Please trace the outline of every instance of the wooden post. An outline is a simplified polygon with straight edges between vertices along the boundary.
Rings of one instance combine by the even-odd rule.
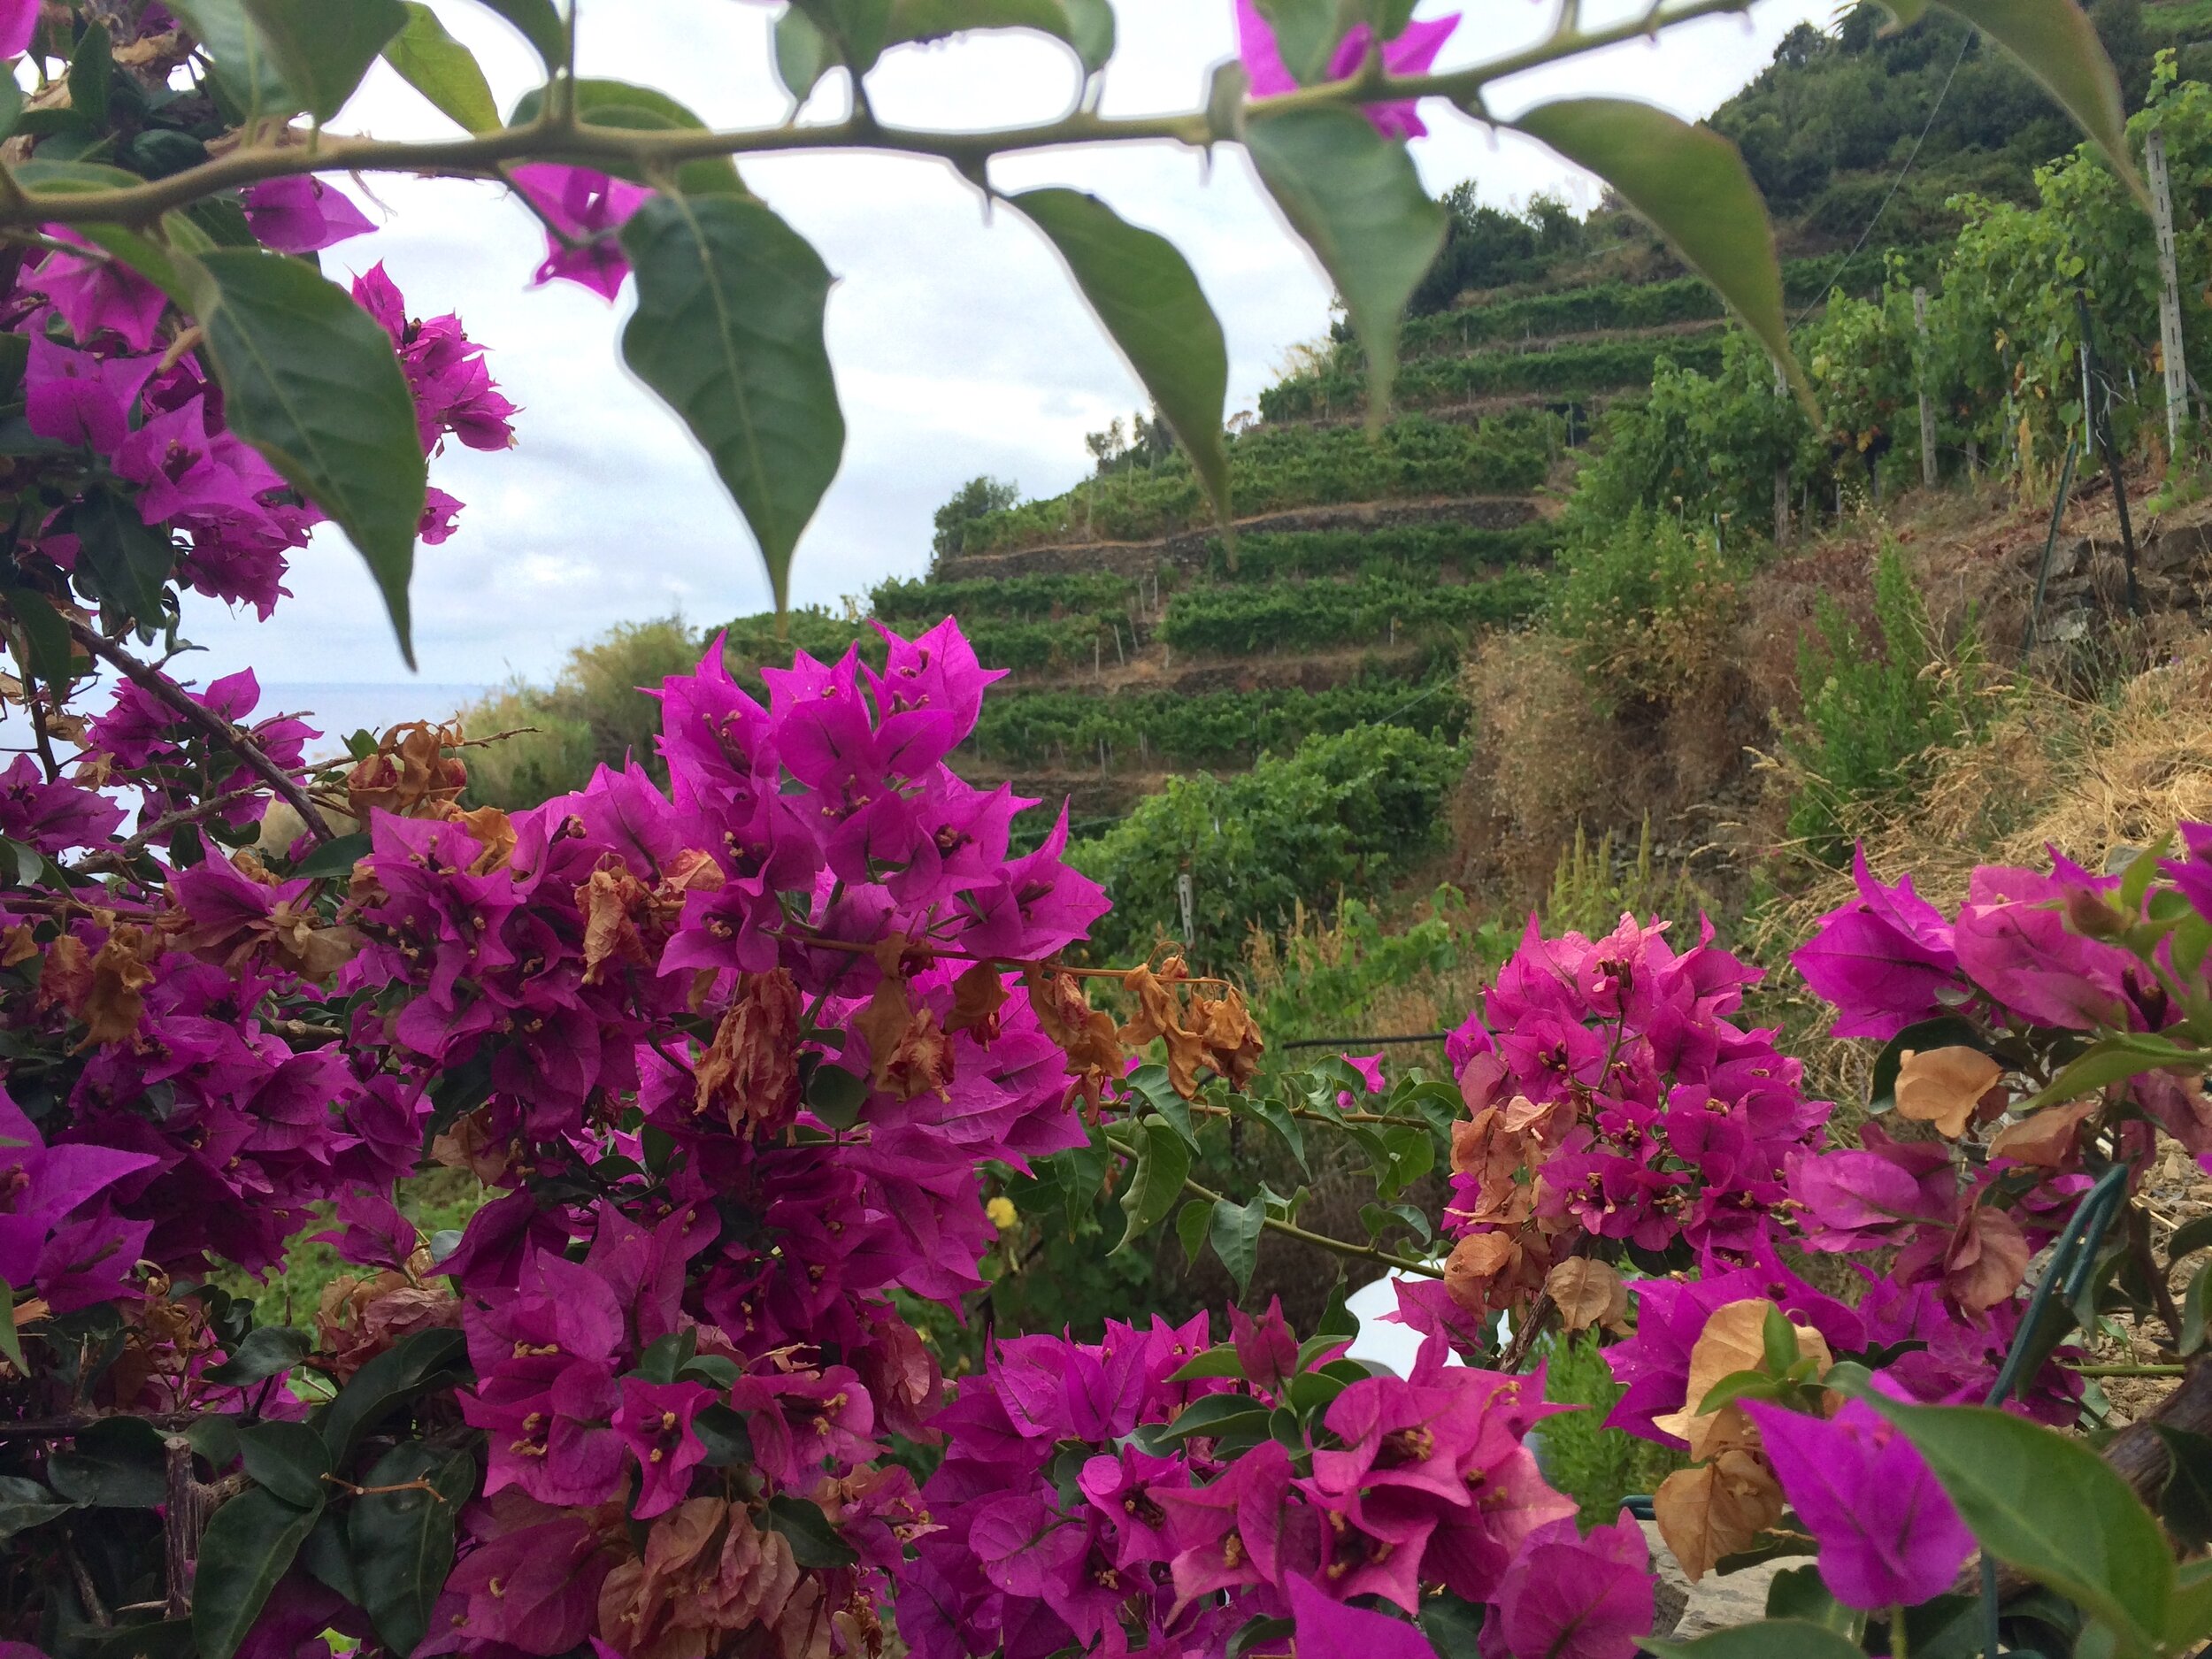
[[[1919,413],[1924,486],[1932,488],[1938,481],[1934,410],[1928,394],[1925,354],[1929,332],[1928,319],[1929,296],[1926,288],[1916,287],[1912,293],[1916,329],[1921,342],[1923,360],[1916,378],[1919,383]]]
[[[2177,251],[2163,134],[2153,132],[2147,142],[2146,158],[2162,281],[2160,309],[2161,353],[2163,372],[2170,457],[2179,449],[2181,426],[2188,412],[2188,383],[2179,299]]]
[[[1773,486],[1774,543],[1778,549],[1789,547],[1791,538],[1790,509],[1790,476],[1787,464],[1783,464],[1775,468]],[[1784,372],[1778,363],[1775,366],[1775,389],[1777,396],[1787,396],[1788,389]]]

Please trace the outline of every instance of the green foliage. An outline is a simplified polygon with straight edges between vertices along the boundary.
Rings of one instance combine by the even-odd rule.
[[[1420,580],[1448,574],[1463,576],[1504,565],[1540,565],[1548,560],[1559,543],[1560,531],[1551,520],[1535,519],[1505,529],[1456,524],[1398,526],[1354,531],[1322,531],[1249,534],[1239,539],[1237,570],[1228,571],[1225,547],[1217,540],[1209,543],[1206,575],[1212,581],[1255,584],[1293,579],[1355,575],[1369,579],[1394,577]]]
[[[1235,965],[1251,930],[1282,926],[1298,903],[1376,894],[1442,843],[1442,803],[1463,767],[1460,753],[1440,740],[1396,726],[1358,726],[1337,736],[1310,738],[1288,757],[1263,759],[1249,772],[1226,780],[1202,774],[1175,779],[1103,836],[1071,844],[1070,861],[1105,886],[1116,906],[1093,933],[1092,949],[1101,961],[1125,961],[1142,956],[1158,937],[1181,934],[1176,877],[1187,872],[1193,878],[1194,928],[1188,944],[1193,963],[1207,972]]]
[[[1752,544],[1743,537],[1719,547],[1710,529],[1688,530],[1675,515],[1638,507],[1611,531],[1587,522],[1562,554],[1548,615],[1551,627],[1570,642],[1591,686],[1609,698],[1669,702],[1706,680],[1728,651],[1742,604],[1741,585],[1753,567]]]
[[[1798,680],[1803,702],[1800,722],[1783,735],[1783,751],[1802,779],[1789,816],[1789,832],[1815,856],[1834,864],[1847,858],[1856,815],[1867,802],[1909,798],[1930,749],[1957,744],[1979,723],[1980,661],[1971,630],[1952,652],[1944,653],[1900,551],[1890,546],[1878,557],[1875,579],[1875,612],[1879,644],[1868,641],[1833,603],[1824,599],[1815,629],[1801,641]]]
[[[1632,859],[1608,832],[1593,847],[1578,825],[1572,844],[1563,852],[1540,913],[1548,933],[1579,933],[1589,938],[1601,938],[1613,930],[1624,912],[1644,918],[1687,918],[1706,910],[1704,897],[1681,871],[1663,868],[1655,861],[1650,818],[1646,816]]]
[[[1584,1527],[1609,1524],[1617,1517],[1625,1496],[1653,1492],[1671,1471],[1686,1465],[1686,1458],[1671,1449],[1604,1425],[1604,1420],[1624,1390],[1614,1379],[1594,1331],[1555,1340],[1548,1359],[1546,1398],[1552,1402],[1587,1408],[1546,1419],[1540,1429],[1542,1466],[1552,1485],[1578,1500]]]
[[[1046,766],[1058,757],[1082,765],[1095,758],[1102,743],[1122,765],[1149,764],[1168,768],[1248,763],[1264,751],[1285,752],[1311,735],[1337,733],[1363,724],[1394,724],[1455,741],[1463,733],[1468,712],[1449,677],[1421,683],[1381,676],[1314,693],[1298,689],[1200,694],[1123,691],[1104,698],[1091,692],[1002,692],[987,700],[969,749],[995,766]]]
[[[1585,395],[1638,388],[1648,383],[1663,355],[1708,369],[1719,364],[1724,331],[1717,327],[1708,336],[1604,340],[1479,351],[1463,356],[1429,356],[1406,365],[1397,382],[1400,402],[1416,407],[1447,404],[1487,396],[1525,392]],[[1333,370],[1325,374],[1286,380],[1262,392],[1259,408],[1269,419],[1286,420],[1356,412],[1365,407],[1361,382],[1355,373]]]
[[[1464,895],[1443,886],[1413,915],[1394,924],[1379,906],[1347,896],[1320,917],[1297,906],[1281,933],[1256,937],[1248,963],[1256,1018],[1273,1045],[1291,1041],[1379,1030],[1409,995],[1451,991],[1504,962],[1515,939],[1492,921],[1477,922]],[[1472,1000],[1471,983],[1456,1001]]]
[[[1480,204],[1475,183],[1469,180],[1453,187],[1440,200],[1448,215],[1444,245],[1413,294],[1408,308],[1409,319],[1425,319],[1448,311],[1465,291],[1544,280],[1564,259],[1583,252],[1599,234],[1595,218],[1579,219],[1557,197],[1539,194],[1521,213]]]
[[[1474,625],[1505,625],[1534,612],[1542,598],[1545,579],[1540,572],[1516,568],[1484,580],[1455,585],[1426,584],[1386,577],[1248,587],[1201,588],[1172,598],[1159,635],[1177,649],[1240,656],[1272,650],[1310,650],[1394,640],[1398,642],[1455,634]]]
[[[1550,418],[1519,413],[1463,426],[1410,416],[1392,422],[1372,435],[1354,428],[1264,428],[1239,434],[1230,446],[1232,490],[1240,515],[1248,516],[1317,505],[1417,496],[1525,492],[1541,483],[1550,461]],[[969,523],[963,544],[970,553],[1087,539],[1145,540],[1189,529],[1206,511],[1202,492],[1179,452],[1148,467],[1090,479],[1061,496],[1029,503]]]
[[[972,521],[1014,506],[1020,499],[1019,487],[1014,483],[980,475],[966,482],[933,516],[933,548],[938,557],[955,555],[965,549],[965,527]]]
[[[660,704],[641,687],[657,688],[664,678],[694,671],[703,650],[695,635],[680,618],[618,625],[601,639],[572,650],[549,688],[514,680],[463,714],[464,731],[472,739],[518,733],[466,752],[468,804],[520,809],[583,787],[599,764],[618,767],[632,756],[657,776],[662,775],[655,739],[660,729]]]
[[[966,629],[972,621],[987,618],[1026,621],[1050,619],[1070,613],[1091,614],[1122,610],[1137,588],[1133,580],[1106,572],[955,580],[931,579],[894,579],[878,586],[869,595],[875,616],[895,628],[927,628],[956,615]]]

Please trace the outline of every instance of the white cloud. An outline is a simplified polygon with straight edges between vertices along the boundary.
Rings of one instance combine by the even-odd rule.
[[[426,681],[466,682],[549,672],[568,649],[611,625],[680,610],[700,623],[765,608],[769,590],[749,534],[680,425],[618,366],[618,313],[580,288],[529,287],[542,242],[530,217],[494,188],[467,182],[378,180],[389,227],[325,256],[334,274],[384,260],[418,311],[459,311],[521,414],[518,449],[492,457],[454,449],[434,465],[435,481],[470,504],[452,541],[420,552],[413,589],[419,654]],[[794,564],[794,598],[825,603],[927,565],[931,513],[964,479],[987,472],[1040,494],[1065,488],[1084,472],[1083,436],[1143,397],[1036,234],[1010,212],[987,216],[974,190],[943,164],[899,156],[807,155],[749,160],[747,180],[819,249],[837,278],[827,326],[849,431],[843,468]],[[1190,257],[1224,322],[1232,357],[1231,410],[1249,408],[1290,346],[1325,330],[1329,288],[1259,194],[1240,154],[1207,159],[1176,147],[1095,146],[1002,159],[993,175],[1002,189],[1079,184],[1175,241]],[[766,63],[767,12],[687,0],[584,0],[580,51],[585,72],[659,85],[717,125],[773,123],[786,111]],[[342,537],[327,531],[294,565],[291,599],[267,626],[196,600],[187,626],[222,669],[251,660],[269,682],[397,680],[406,676],[366,576]],[[1815,0],[1772,0],[1750,19],[1715,19],[1498,86],[1492,107],[1508,117],[1543,96],[1604,91],[1654,100],[1689,118],[1706,113],[1763,66],[1787,27],[1825,12]],[[887,121],[966,128],[1051,119],[1075,96],[1074,66],[1058,47],[1033,37],[995,36],[890,56],[870,81],[874,105]],[[1119,115],[1196,106],[1212,66],[1234,50],[1228,0],[1118,0],[1123,46],[1108,74],[1102,107]],[[1440,107],[1416,155],[1432,189],[1475,177],[1487,199],[1518,202],[1548,188],[1592,200],[1590,184],[1533,143],[1483,129]],[[475,49],[504,102],[532,86],[534,58],[495,16],[467,0],[436,0],[446,26]],[[1548,16],[1518,0],[1472,1],[1447,65],[1508,51],[1540,34]],[[442,119],[380,65],[340,125],[395,137],[439,134]],[[807,119],[837,112],[846,94],[833,81],[818,92]],[[1590,0],[1588,22],[1626,14],[1614,0]]]

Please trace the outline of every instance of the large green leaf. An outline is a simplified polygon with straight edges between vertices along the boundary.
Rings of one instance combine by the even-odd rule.
[[[303,1327],[286,1325],[261,1325],[250,1332],[224,1362],[207,1370],[205,1379],[225,1386],[241,1387],[262,1381],[290,1369],[313,1351],[314,1333]]]
[[[1235,1282],[1240,1298],[1245,1294],[1256,1268],[1259,1242],[1264,1228],[1266,1201],[1263,1195],[1240,1207],[1224,1198],[1214,1202],[1211,1217],[1210,1240],[1216,1252]]]
[[[890,20],[894,0],[790,0],[794,8],[806,14],[834,48],[836,60],[847,65],[856,77],[867,74],[889,42]]]
[[[1790,350],[1780,273],[1766,208],[1737,149],[1726,138],[1644,103],[1588,97],[1544,104],[1521,116],[1513,125],[1598,176],[1665,235],[1688,265],[1707,279],[1785,371],[1809,411],[1815,410],[1809,387]]]
[[[259,1423],[242,1432],[241,1447],[245,1471],[250,1479],[287,1502],[300,1507],[313,1507],[326,1495],[324,1477],[332,1471],[329,1452],[320,1435],[304,1422],[279,1420]]]
[[[79,582],[111,612],[157,626],[163,613],[163,592],[174,564],[175,548],[165,531],[146,526],[135,503],[104,488],[90,489],[72,513],[71,526],[81,541],[77,572]]]
[[[419,0],[406,0],[407,24],[403,30],[383,48],[383,57],[397,73],[440,111],[473,134],[495,131],[501,126],[496,104],[488,81],[473,53],[448,32],[431,8]]]
[[[72,111],[95,133],[106,130],[113,78],[112,40],[105,26],[95,20],[88,25],[68,64],[67,81]]]
[[[825,75],[839,62],[835,44],[806,13],[794,7],[786,11],[775,22],[772,41],[774,64],[780,79],[795,103],[803,104]]]
[[[758,1518],[763,1525],[784,1535],[798,1564],[807,1569],[826,1570],[849,1567],[858,1563],[857,1554],[838,1532],[818,1504],[787,1493],[773,1495]]]
[[[1104,201],[1076,190],[1048,188],[1017,195],[1010,200],[1048,236],[1098,318],[1187,450],[1225,527],[1233,524],[1229,465],[1223,430],[1229,367],[1222,327],[1187,262],[1167,239],[1124,221]]]
[[[482,4],[506,19],[530,42],[549,71],[561,69],[567,61],[567,33],[551,0],[481,0]]]
[[[249,16],[243,0],[179,0],[168,8],[203,45],[212,61],[217,83],[240,112],[249,117],[288,116],[305,107],[304,96],[288,86],[265,37]]]
[[[1190,1171],[1191,1155],[1187,1143],[1164,1119],[1147,1118],[1136,1131],[1141,1136],[1135,1166],[1122,1190],[1121,1205],[1126,1218],[1125,1233],[1114,1253],[1125,1251],[1166,1217],[1182,1194],[1183,1185]]]
[[[442,1379],[449,1380],[456,1368],[466,1368],[465,1346],[459,1332],[434,1328],[413,1333],[364,1364],[326,1409],[318,1425],[337,1466],[345,1467],[361,1434],[376,1426],[388,1412]]]
[[[47,1460],[47,1479],[57,1494],[68,1502],[94,1508],[145,1509],[163,1503],[166,1491],[163,1436],[146,1419],[117,1416],[101,1419],[78,1433],[66,1448],[55,1450]]]
[[[1399,338],[1406,303],[1440,251],[1447,228],[1447,213],[1425,196],[1405,145],[1384,139],[1364,117],[1348,109],[1297,111],[1248,123],[1246,144],[1268,192],[1330,274],[1365,349],[1369,364],[1369,425],[1381,426],[1397,368]]]
[[[393,1448],[371,1469],[362,1484],[372,1488],[409,1488],[367,1492],[353,1504],[347,1531],[351,1561],[366,1612],[391,1653],[411,1654],[427,1633],[432,1611],[453,1565],[457,1513],[474,1492],[476,1468],[473,1455],[411,1442]]]
[[[1341,40],[1357,19],[1357,0],[1256,0],[1257,10],[1269,25],[1286,68],[1302,86],[1322,81]]]
[[[247,17],[258,30],[282,77],[319,122],[333,119],[355,91],[384,48],[409,25],[408,12],[400,0],[350,0],[334,5],[327,0],[242,0]]]
[[[2147,209],[2147,194],[2136,172],[2125,135],[2125,107],[2116,75],[2092,23],[2073,0],[1935,0],[1942,8],[1974,25],[2007,51],[2041,84],[2107,155],[2125,182]],[[1925,13],[1931,0],[1880,0],[1886,9],[1903,25],[1916,22]]]
[[[202,1659],[232,1659],[260,1614],[276,1584],[288,1570],[322,1510],[319,1503],[304,1508],[287,1503],[266,1488],[255,1487],[231,1500],[214,1513],[203,1536],[193,1591],[193,1631]]]
[[[1663,1659],[1864,1659],[1859,1645],[1832,1629],[1803,1619],[1769,1619],[1719,1630],[1685,1641],[1640,1637],[1638,1646]]]
[[[21,1477],[0,1477],[0,1542],[70,1512],[79,1506],[62,1499],[38,1482]]]
[[[1060,39],[1074,50],[1087,74],[1102,69],[1112,56],[1116,42],[1116,21],[1110,0],[894,0],[886,43],[933,41],[969,30],[1032,29]]]
[[[1915,1407],[1868,1390],[1860,1396],[1909,1436],[1985,1549],[2101,1618],[2142,1648],[2163,1628],[2174,1580],[2173,1563],[2158,1524],[2120,1476],[2085,1444],[2001,1410],[1970,1407]]]
[[[2212,1545],[2212,1437],[2154,1422],[2151,1425],[2163,1443],[2169,1458],[2169,1473],[2159,1495],[2160,1516],[2176,1538],[2195,1550]]]
[[[226,401],[228,425],[343,530],[365,558],[383,597],[403,656],[413,665],[408,591],[417,530],[426,500],[427,472],[411,394],[388,334],[348,294],[303,262],[257,251],[221,250],[203,254],[192,266],[195,305]]]
[[[796,543],[839,467],[846,432],[822,330],[831,276],[814,250],[764,204],[731,196],[660,196],[647,202],[630,219],[620,235],[635,271],[640,300],[622,341],[628,365],[685,419],[741,510],[761,549],[780,612],[787,602],[789,565]]]

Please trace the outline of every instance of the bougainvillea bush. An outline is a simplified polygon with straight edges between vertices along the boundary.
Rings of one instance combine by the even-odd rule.
[[[1348,1059],[1273,1068],[1240,995],[1164,942],[1138,963],[1080,960],[1110,896],[1063,862],[1066,818],[1017,855],[1018,799],[950,772],[990,686],[956,620],[736,685],[719,652],[659,686],[658,773],[634,763],[528,812],[462,809],[471,746],[439,726],[334,734],[265,703],[253,674],[195,675],[186,627],[211,602],[277,617],[311,530],[328,524],[366,558],[404,650],[411,554],[468,510],[427,481],[448,445],[503,450],[518,417],[460,319],[402,295],[380,264],[357,173],[425,172],[503,181],[546,227],[540,278],[635,297],[624,354],[710,452],[779,585],[842,442],[821,324],[829,274],[731,163],[757,150],[875,148],[951,160],[984,188],[995,154],[1084,142],[1235,143],[1341,290],[1385,396],[1398,315],[1443,234],[1403,148],[1447,98],[1479,113],[1486,80],[1730,5],[1711,0],[1551,36],[1499,65],[1432,73],[1453,26],[1399,1],[1239,5],[1240,49],[1203,111],[949,134],[886,127],[856,91],[847,118],[723,134],[656,91],[577,75],[575,7],[487,0],[537,49],[546,76],[503,123],[480,71],[430,8],[389,0],[0,0],[0,399],[9,759],[0,795],[0,1640],[16,1659],[315,1659],[337,1649],[503,1658],[1126,1653],[1625,1659],[1663,1617],[1647,1532],[1626,1513],[1586,1530],[1542,1461],[1547,1345],[1595,1326],[1624,1390],[1611,1421],[1686,1456],[1652,1498],[1660,1545],[1691,1578],[1782,1551],[1812,1557],[1776,1581],[1775,1626],[1716,1638],[1716,1652],[1965,1652],[1978,1639],[2099,1654],[2183,1652],[2212,1626],[2212,1594],[2168,1543],[2203,1544],[2204,1438],[2177,1413],[2138,1487],[2079,1439],[2081,1332],[2139,1311],[2178,1360],[2203,1346],[2203,1280],[2176,1306],[2131,1192],[2164,1139],[2212,1155],[2211,829],[2115,875],[1988,870],[1955,917],[1873,877],[1798,958],[1850,1036],[1881,1041],[1877,1124],[1844,1147],[1771,1034],[1739,1024],[1751,970],[1702,935],[1632,916],[1606,939],[1527,937],[1432,1079]],[[1081,1333],[1000,1328],[992,1291],[1048,1229],[1221,1259],[1243,1302],[1270,1233],[1387,1271],[1419,1354],[1401,1376],[1356,1359],[1342,1286],[1306,1333],[1271,1304]],[[1010,200],[1052,242],[1228,513],[1220,329],[1181,257],[1089,196],[1051,189]],[[1615,180],[1782,349],[1770,239],[1732,151],[1651,109],[1599,100],[1540,105],[1520,126]],[[977,28],[1025,27],[1062,41],[1088,82],[1112,55],[1105,0],[799,0],[772,20],[775,70],[802,103],[833,68],[856,88],[883,50]],[[2104,140],[2118,130],[2108,70],[2068,4],[1971,8]],[[1301,1221],[1305,1194],[1205,1187],[1240,1136],[1372,1170],[1358,1237],[1325,1238]],[[463,134],[397,145],[325,131],[379,55]],[[224,1286],[276,1278],[311,1238],[349,1270],[280,1325]],[[406,1210],[426,1171],[479,1190],[464,1227],[426,1237]],[[982,1359],[945,1377],[955,1329]],[[1412,1200],[1448,1168],[1441,1215]]]

